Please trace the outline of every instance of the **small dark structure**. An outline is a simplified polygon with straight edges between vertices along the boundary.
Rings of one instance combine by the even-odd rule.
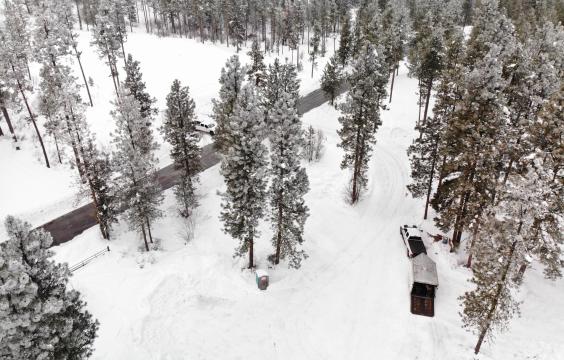
[[[434,316],[434,301],[436,289],[438,286],[438,277],[435,262],[429,258],[427,254],[422,253],[411,259],[412,266],[411,293],[411,313],[419,315],[430,316],[430,317]]]
[[[257,285],[260,290],[266,290],[269,284],[269,277],[267,272],[263,270],[256,270],[255,274],[256,276],[256,281]]]

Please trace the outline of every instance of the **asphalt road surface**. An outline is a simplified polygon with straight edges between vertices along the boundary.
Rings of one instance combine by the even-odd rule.
[[[92,202],[54,219],[40,227],[51,233],[53,240],[52,246],[58,245],[67,242],[87,229],[97,225],[95,214],[95,208]],[[308,94],[300,99],[298,105],[298,113],[303,114],[325,103],[329,98],[320,88]],[[172,164],[159,170],[157,174],[159,183],[163,191],[170,188],[175,185],[179,177],[179,172],[173,168]],[[201,162],[201,172],[217,164],[221,160],[214,150],[213,143],[202,147]],[[340,94],[348,90],[348,86],[344,85],[339,91]]]

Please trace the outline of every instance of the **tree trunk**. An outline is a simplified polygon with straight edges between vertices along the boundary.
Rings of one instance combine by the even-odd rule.
[[[19,148],[17,137],[15,133],[7,110],[6,107],[2,106],[0,108],[3,115],[5,119],[8,126],[8,128],[16,145],[16,150],[20,150],[20,146]]]
[[[433,81],[431,80],[430,80],[427,86],[426,91],[426,97],[424,111],[424,115],[422,120],[421,123],[422,127],[425,124],[427,120],[428,110],[431,94]],[[420,128],[420,132],[419,139],[423,138],[422,137],[422,131]]]
[[[426,220],[428,215],[428,208],[432,186],[434,175],[435,170],[435,166],[437,154],[436,155],[438,144],[438,140],[435,144],[434,150],[433,151],[432,158],[431,171],[430,171],[428,187],[427,191],[425,207],[424,216],[424,220]]]
[[[252,231],[247,240],[249,251],[249,263],[248,268],[250,269],[254,268],[254,234]]]
[[[35,130],[37,136],[41,146],[47,168],[50,168],[49,160],[46,151],[43,141],[42,137],[37,126],[36,120],[30,107],[26,97],[22,86],[19,80],[17,80],[18,87],[27,109],[31,120]],[[12,66],[12,70],[15,72],[13,65]]]
[[[444,167],[446,163],[446,155],[443,155],[443,158],[439,174],[439,178],[437,187],[436,194],[438,195],[440,194],[440,190],[442,186],[442,182],[443,182],[445,176],[444,171]]]
[[[395,69],[392,69],[392,77],[390,93],[389,103],[393,102],[392,101],[392,98],[394,86],[395,78]]]
[[[58,144],[57,138],[54,134],[53,137],[55,143],[58,159],[59,163],[62,164],[62,161],[60,151]]]
[[[280,260],[281,245],[282,239],[282,222],[283,218],[282,199],[283,195],[281,190],[278,197],[278,217],[277,222],[278,220],[277,229],[277,240],[276,247],[275,264],[278,265]]]
[[[488,312],[486,319],[486,325],[480,333],[477,343],[474,350],[475,354],[478,354],[481,348],[484,339],[491,326],[491,322],[493,318],[496,309],[499,302],[499,298],[503,289],[509,270],[513,260],[513,254],[517,243],[518,242],[514,241],[511,247],[506,265],[503,271],[502,276],[496,290],[496,294],[493,302]]]
[[[79,7],[78,1],[76,0],[75,1],[76,8],[78,20],[79,22],[79,27],[81,31],[82,29],[82,23]]]
[[[147,227],[150,243],[153,243],[153,239],[151,229],[150,222],[148,218],[146,216],[146,221]]]
[[[87,92],[91,108],[92,106],[93,108],[93,103],[89,87],[83,68],[80,56],[81,56],[80,52],[78,52],[76,45],[73,45],[74,51],[75,51],[75,55],[79,64],[80,69],[83,79]],[[74,43],[74,39],[72,39],[72,33],[71,35],[71,39]]]
[[[422,101],[422,93],[421,80],[419,77],[418,81],[419,93],[419,101],[418,103],[419,107],[419,111],[417,125],[419,125],[421,120]]]
[[[145,229],[143,225],[142,224],[141,229],[142,233],[145,246],[146,251],[148,252],[150,251],[149,246],[147,240]]]

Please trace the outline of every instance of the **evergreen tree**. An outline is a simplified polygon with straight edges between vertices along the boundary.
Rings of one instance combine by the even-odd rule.
[[[511,231],[508,227],[512,225],[496,219],[494,215],[490,215],[488,219],[480,228],[481,247],[475,246],[475,263],[473,267],[473,275],[471,282],[477,287],[473,290],[466,292],[461,298],[463,306],[462,319],[465,328],[473,329],[478,332],[479,338],[475,348],[475,353],[477,354],[485,337],[497,329],[502,330],[506,328],[508,322],[519,310],[519,304],[512,293],[516,286],[511,276],[515,269],[516,248],[517,242],[510,237]]]
[[[140,111],[143,118],[150,124],[158,113],[158,109],[154,108],[153,106],[157,99],[152,98],[146,91],[146,87],[145,83],[142,79],[142,74],[140,68],[140,63],[132,58],[131,54],[128,54],[125,68],[126,74],[126,78],[124,82],[125,87],[129,90],[129,93],[140,103]]]
[[[193,208],[197,206],[197,202],[195,194],[194,184],[197,180],[197,174],[200,167],[200,150],[198,145],[199,137],[196,131],[197,118],[195,114],[195,104],[190,96],[188,87],[181,87],[180,81],[174,80],[170,92],[167,96],[167,108],[164,121],[161,130],[166,141],[171,145],[171,149],[170,153],[176,168],[181,170],[182,174],[180,178],[180,182],[175,188],[175,194],[180,210],[181,217],[190,217]]]
[[[302,259],[307,257],[303,250],[298,249],[298,245],[303,243],[303,230],[305,222],[309,214],[303,198],[309,189],[309,182],[305,170],[300,164],[300,150],[304,143],[300,121],[294,100],[291,94],[283,92],[275,107],[271,112],[272,129],[270,134],[271,160],[270,172],[272,177],[272,181],[269,191],[271,210],[270,216],[274,233],[272,241],[275,248],[275,253],[272,260],[277,265],[281,259],[289,258],[289,266],[299,269]]]
[[[246,37],[246,29],[245,25],[246,13],[246,3],[242,0],[228,0],[226,6],[227,4],[227,13],[229,32],[232,38],[238,53]]]
[[[425,196],[426,198],[424,215],[424,219],[427,219],[428,209],[433,182],[435,175],[435,171],[437,167],[438,153],[442,123],[440,117],[431,117],[425,122],[425,126],[417,126],[416,129],[420,130],[421,137],[414,142],[408,149],[408,156],[410,157],[411,169],[411,176],[413,183],[407,186],[413,197],[418,198]]]
[[[327,64],[324,70],[323,75],[321,79],[321,87],[324,92],[330,96],[331,104],[333,106],[336,94],[339,89],[342,79],[341,71],[337,62],[337,59],[334,55]]]
[[[315,24],[314,29],[314,34],[310,44],[311,50],[309,56],[310,54],[310,59],[312,66],[311,75],[312,79],[313,77],[314,68],[317,66],[316,59],[319,53],[319,47],[321,39],[321,30],[319,26],[319,24]]]
[[[0,75],[1,81],[7,87],[11,88],[10,93],[19,93],[29,115],[29,119],[34,127],[35,133],[40,144],[47,169],[51,167],[41,133],[38,126],[36,118],[26,94],[32,87],[30,83],[30,77],[28,64],[29,54],[29,25],[21,3],[5,1],[5,22],[4,26],[5,34],[0,30]],[[2,114],[6,115],[6,111]]]
[[[343,17],[341,27],[340,40],[338,52],[338,58],[342,66],[345,66],[351,54],[352,37],[351,32],[350,16],[348,13]]]
[[[125,33],[123,21],[123,13],[120,6],[121,1],[100,0],[95,18],[95,25],[92,29],[92,40],[91,44],[97,48],[100,59],[103,59],[110,69],[110,72],[113,82],[117,97],[118,96],[120,87],[119,74],[117,67],[117,59],[122,56],[125,57],[125,52],[123,48],[123,44],[125,40]]]
[[[154,151],[158,148],[158,144],[154,142],[151,129],[146,125],[146,121],[142,116],[140,110],[140,104],[128,93],[121,91],[118,96],[119,100],[114,103],[115,109],[111,113],[116,122],[116,131],[112,135],[112,142],[115,147],[113,154],[113,167],[118,175],[115,186],[119,208],[126,209],[126,219],[131,229],[139,231],[143,237],[145,248],[149,252],[149,247],[147,239],[147,233],[150,242],[153,242],[151,231],[151,222],[163,215],[158,206],[162,203],[163,197],[160,193],[160,187],[157,182],[156,171],[157,160],[154,156]]]
[[[351,168],[352,174],[350,193],[350,201],[353,205],[359,200],[362,189],[366,187],[368,179],[367,172],[372,147],[375,142],[375,132],[381,124],[380,115],[380,109],[386,83],[381,83],[382,77],[387,78],[386,67],[380,54],[376,54],[372,44],[366,44],[355,63],[353,71],[349,79],[351,86],[346,101],[341,107],[343,115],[338,119],[342,126],[338,133],[341,139],[339,146],[346,152],[341,164],[341,169]]]
[[[280,64],[279,58],[276,58],[273,64],[269,66],[267,77],[266,85],[264,88],[264,99],[266,110],[273,108],[276,103],[280,98],[282,91],[291,94],[296,104],[299,99],[299,88],[300,84],[295,66],[291,64]]]
[[[84,175],[87,185],[87,190],[93,201],[96,211],[96,219],[100,229],[103,238],[109,240],[112,224],[117,222],[118,209],[116,207],[116,194],[111,186],[113,173],[109,154],[98,149],[94,142],[94,138],[90,137],[82,150],[82,154],[84,170]]]
[[[220,85],[219,100],[213,99],[213,117],[217,125],[217,130],[215,136],[215,148],[222,154],[226,155],[230,144],[230,127],[231,117],[243,83],[246,71],[246,68],[241,66],[238,56],[234,54],[227,62],[221,73],[219,81]]]
[[[267,149],[262,143],[264,129],[263,114],[255,89],[250,85],[245,85],[242,89],[230,125],[232,138],[230,147],[221,165],[221,173],[226,184],[226,190],[222,195],[222,209],[220,218],[223,223],[225,232],[240,242],[235,254],[242,257],[248,250],[249,262],[248,268],[254,268],[254,242],[259,233],[257,228],[259,219],[264,216],[264,203],[266,199]]]
[[[450,228],[454,229],[453,241],[457,246],[460,242],[462,231],[470,225],[472,219],[476,218],[494,198],[495,193],[498,161],[501,157],[501,150],[496,146],[500,131],[504,131],[507,121],[505,110],[506,99],[501,90],[507,86],[507,82],[502,77],[502,65],[499,61],[500,49],[493,44],[489,53],[474,66],[472,71],[462,70],[467,73],[460,79],[458,87],[465,90],[448,119],[448,125],[445,129],[442,141],[449,146],[442,146],[441,151],[446,161],[441,169],[443,176],[450,179],[443,182],[437,192],[441,195],[433,199],[435,209],[440,213],[436,220],[438,226],[446,231]]]
[[[249,81],[253,82],[257,87],[261,87],[265,81],[266,73],[266,67],[264,63],[264,57],[260,49],[260,45],[256,39],[252,42],[252,47],[248,54],[252,61],[251,65],[247,71]]]
[[[0,297],[0,357],[8,359],[87,359],[92,353],[92,349],[99,324],[85,308],[85,304],[78,291],[66,289],[71,274],[66,264],[58,264],[49,258],[54,254],[49,249],[52,242],[51,236],[43,230],[32,230],[30,224],[9,216],[5,219],[5,226],[8,236],[8,240],[0,243],[0,281],[2,288]]]

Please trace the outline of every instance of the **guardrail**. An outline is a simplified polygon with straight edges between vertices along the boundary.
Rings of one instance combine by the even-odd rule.
[[[110,249],[108,245],[106,248],[96,253],[76,264],[68,268],[72,272],[73,272],[85,266],[98,257],[106,253],[106,252],[110,252]]]

